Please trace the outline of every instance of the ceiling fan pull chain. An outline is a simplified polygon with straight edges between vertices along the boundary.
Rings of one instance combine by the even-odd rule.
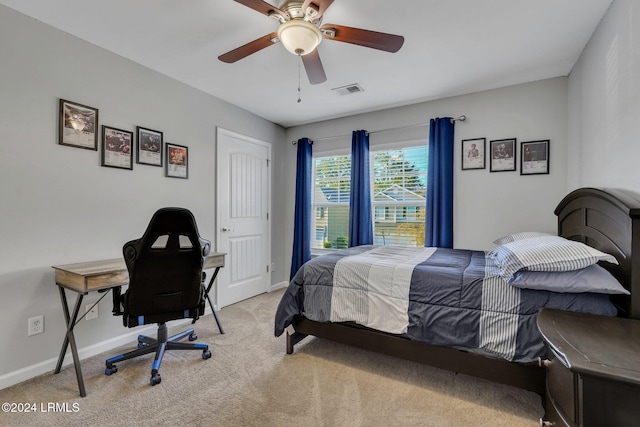
[[[300,85],[301,77],[301,67],[302,59],[301,55],[298,55],[299,59],[298,70],[298,97],[297,102],[300,103],[301,101],[301,90]]]

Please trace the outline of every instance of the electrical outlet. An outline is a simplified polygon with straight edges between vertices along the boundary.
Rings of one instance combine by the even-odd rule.
[[[85,308],[86,314],[85,319],[88,320],[96,319],[98,316],[98,305],[88,304]]]
[[[43,333],[44,331],[44,318],[43,314],[38,316],[34,317],[28,319],[28,336],[30,336]]]

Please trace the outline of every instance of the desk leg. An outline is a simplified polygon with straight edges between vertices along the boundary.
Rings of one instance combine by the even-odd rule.
[[[221,334],[225,334],[224,330],[222,326],[216,310],[209,296],[209,293],[212,287],[220,269],[220,267],[217,267],[214,272],[207,287],[205,289],[204,295],[208,302],[210,306],[219,330]]]
[[[81,397],[85,397],[86,393],[75,338],[73,331],[78,315],[84,295],[82,293],[78,293],[75,305],[73,310],[73,314],[70,316],[66,295],[64,288],[59,285],[59,290],[65,318],[67,329],[60,354],[58,360],[56,368],[54,372],[55,374],[59,373],[69,344],[71,345],[72,354],[78,383],[79,390]]]
[[[59,292],[61,300],[65,322],[67,326],[67,332],[69,327],[70,321],[70,317],[66,295],[64,288],[59,286]],[[69,343],[67,333],[65,333],[62,347],[54,374],[58,374],[60,372],[64,357]]]

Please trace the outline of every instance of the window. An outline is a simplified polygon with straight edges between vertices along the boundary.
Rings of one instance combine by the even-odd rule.
[[[350,185],[351,155],[340,155],[338,156],[319,157],[315,159],[314,180],[315,238],[311,245],[312,249],[329,248],[338,249],[348,247],[348,236]]]
[[[424,245],[424,229],[426,214],[426,193],[428,148],[426,145],[392,150],[371,151],[373,204],[374,213],[374,244],[381,245],[394,245],[420,247]]]
[[[396,245],[420,247],[424,245],[424,234],[428,147],[423,145],[389,150],[371,150],[372,201],[374,228],[374,245]],[[348,244],[348,235],[351,161],[349,155],[315,157],[314,184],[315,235],[311,245],[313,249],[333,249],[346,248]]]

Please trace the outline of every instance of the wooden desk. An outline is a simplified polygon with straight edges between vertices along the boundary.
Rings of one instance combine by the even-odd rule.
[[[65,288],[78,292],[85,293],[93,291],[98,291],[128,284],[129,277],[125,262],[121,257],[116,259],[52,266],[55,270],[55,278],[56,284]],[[221,253],[211,253],[207,258],[205,262],[204,269],[220,268],[224,266],[224,260],[225,254]]]
[[[65,355],[70,344],[80,393],[83,398],[86,394],[75,338],[73,331],[76,324],[85,317],[86,312],[78,319],[84,295],[95,290],[104,294],[99,299],[92,307],[98,304],[107,294],[110,289],[120,286],[127,285],[129,280],[128,273],[124,259],[115,259],[62,265],[52,266],[55,271],[55,281],[58,286],[67,329],[55,371],[55,375],[60,372]],[[220,268],[224,266],[225,253],[212,253],[205,259],[204,269],[215,269],[208,285],[205,289],[204,296],[208,301],[221,334],[225,334],[214,306],[209,295]],[[65,289],[77,292],[77,297],[73,310],[70,314],[69,307],[66,296]]]

